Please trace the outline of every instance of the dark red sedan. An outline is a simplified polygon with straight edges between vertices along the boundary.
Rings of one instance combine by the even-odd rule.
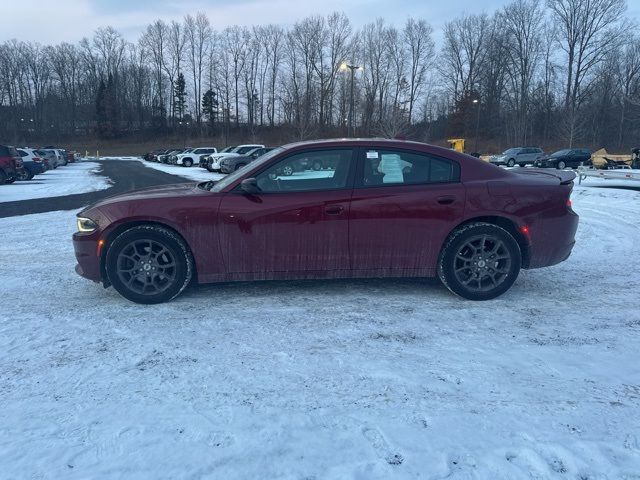
[[[522,269],[555,265],[570,256],[578,223],[570,201],[574,176],[573,172],[526,169],[509,171],[452,150],[415,142],[364,139],[305,142],[277,148],[218,182],[174,185],[138,191],[106,199],[78,213],[78,231],[73,237],[79,275],[115,288],[125,297],[138,303],[159,303],[176,297],[192,280],[201,283],[250,280],[373,277],[439,277],[452,292],[472,300],[492,299],[509,289]]]

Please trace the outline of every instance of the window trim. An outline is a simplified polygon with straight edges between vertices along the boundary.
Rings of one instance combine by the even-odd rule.
[[[347,191],[354,189],[354,181],[358,158],[357,154],[359,149],[357,146],[345,146],[343,147],[324,147],[308,148],[288,153],[284,151],[285,155],[271,162],[258,171],[252,172],[251,176],[243,177],[237,185],[231,189],[230,193],[245,194],[241,189],[241,184],[244,179],[251,178],[255,178],[276,164],[286,159],[296,155],[312,152],[343,150],[351,150],[352,154],[349,169],[347,176],[346,182],[344,187],[327,189],[309,190],[295,190],[264,192],[260,192],[255,196],[267,195],[298,194],[308,194],[322,192]]]
[[[356,173],[355,171],[354,189],[364,189],[397,187],[409,187],[435,185],[458,184],[462,183],[461,179],[462,175],[462,169],[460,163],[455,160],[449,158],[418,150],[414,150],[405,148],[389,147],[382,147],[372,146],[370,147],[358,147],[359,152]],[[403,152],[411,154],[426,155],[441,160],[447,161],[456,164],[459,170],[459,179],[455,181],[427,182],[397,183],[390,183],[378,185],[364,185],[364,163],[366,159],[366,149],[386,150],[399,152]]]

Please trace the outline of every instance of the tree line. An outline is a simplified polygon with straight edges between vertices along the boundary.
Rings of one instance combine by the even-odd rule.
[[[605,146],[616,150],[640,145],[640,37],[637,23],[625,17],[626,0],[515,0],[491,14],[464,14],[446,23],[437,36],[426,19],[409,19],[399,27],[379,19],[356,30],[343,13],[307,17],[289,27],[279,25],[231,26],[217,32],[205,14],[187,15],[182,22],[157,20],[146,27],[135,42],[127,41],[114,27],[101,28],[79,42],[50,45],[14,40],[0,44],[0,139],[12,143],[95,136],[108,139],[136,136],[145,138],[184,133],[203,137],[240,132],[255,139],[269,131],[284,140],[350,135],[398,137],[437,142],[448,137],[482,138],[482,145]]]

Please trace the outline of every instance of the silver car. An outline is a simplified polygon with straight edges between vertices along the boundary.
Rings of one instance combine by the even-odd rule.
[[[489,162],[497,165],[505,165],[509,167],[515,166],[516,164],[522,167],[526,165],[533,165],[536,160],[544,156],[543,150],[537,147],[518,147],[514,148],[510,148],[499,155],[490,156]]]

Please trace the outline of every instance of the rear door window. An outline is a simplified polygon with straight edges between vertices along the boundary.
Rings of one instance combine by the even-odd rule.
[[[362,175],[360,182],[362,186],[408,185],[413,184],[447,183],[458,182],[460,178],[460,168],[457,163],[447,159],[422,153],[403,151],[366,149]]]

